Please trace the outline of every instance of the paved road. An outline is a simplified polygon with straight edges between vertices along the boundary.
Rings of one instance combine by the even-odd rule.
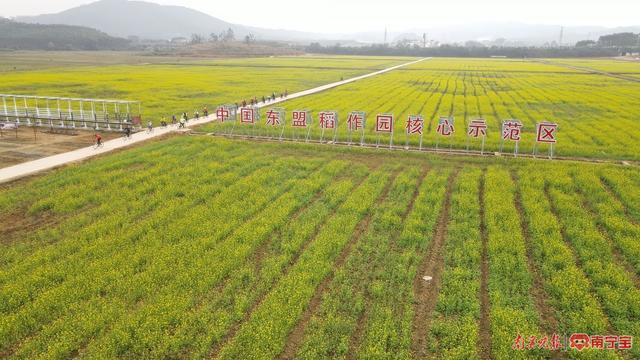
[[[156,128],[153,132],[149,133],[145,131],[133,134],[130,139],[126,141],[122,138],[106,141],[103,146],[97,149],[93,146],[79,149],[73,151],[52,156],[0,169],[0,183],[11,181],[43,171],[48,170],[71,163],[80,161],[118,149],[149,140],[172,132],[177,130],[177,125],[171,125],[166,128]],[[320,92],[388,72],[429,59],[428,58],[418,60],[395,66],[371,73],[318,87],[292,94],[285,98],[277,99],[268,103],[269,106],[288,100],[297,98]],[[188,122],[188,126],[201,125],[216,120],[215,114],[208,117],[202,117],[197,120],[193,119]],[[262,107],[267,104],[259,103],[257,107]]]

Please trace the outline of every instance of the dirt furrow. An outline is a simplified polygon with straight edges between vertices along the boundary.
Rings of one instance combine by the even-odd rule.
[[[454,182],[460,169],[458,168],[450,175],[442,208],[438,220],[432,244],[428,252],[419,267],[414,280],[414,293],[415,299],[413,324],[412,335],[413,333],[412,350],[415,358],[422,359],[427,357],[426,350],[427,337],[431,322],[431,316],[436,304],[441,285],[441,279],[444,266],[444,256],[443,249],[448,228],[449,218],[451,203],[451,197]],[[425,281],[424,276],[429,276],[433,278],[429,281]]]

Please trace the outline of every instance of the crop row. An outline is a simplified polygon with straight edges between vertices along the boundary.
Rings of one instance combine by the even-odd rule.
[[[327,225],[323,227],[314,240],[291,269],[273,288],[238,331],[236,336],[222,348],[220,354],[220,358],[243,358],[249,356],[256,358],[273,358],[283,351],[289,333],[302,316],[318,286],[332,271],[333,265],[347,245],[358,225],[372,209],[377,199],[382,193],[386,183],[390,180],[388,171],[380,170],[371,174],[365,181],[338,209],[335,215]]]

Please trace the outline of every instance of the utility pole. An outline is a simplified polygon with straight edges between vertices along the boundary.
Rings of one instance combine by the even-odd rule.
[[[562,46],[563,42],[564,32],[564,26],[562,26],[560,32],[559,42],[559,46]]]
[[[427,36],[426,33],[423,33],[423,48],[426,48],[426,40]]]
[[[387,38],[388,34],[387,27],[385,27],[384,40],[384,44],[387,45]]]

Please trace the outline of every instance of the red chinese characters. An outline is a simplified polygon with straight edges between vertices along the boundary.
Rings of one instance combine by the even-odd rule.
[[[393,128],[394,116],[390,114],[379,114],[376,118],[376,123],[375,130],[376,132],[387,133],[391,133],[393,132]]]
[[[216,115],[217,119],[223,122],[224,122],[230,119],[231,113],[228,107],[224,106],[220,106],[222,107],[218,107],[216,111]]]
[[[278,126],[282,125],[283,118],[282,114],[283,115],[281,111],[275,109],[271,109],[267,111],[266,116],[266,124],[272,126]]]
[[[481,119],[471,120],[468,126],[468,130],[467,134],[472,137],[474,138],[485,137],[487,133],[487,125],[485,120],[483,119]]]
[[[242,108],[240,111],[240,122],[246,124],[255,124],[257,119],[256,112],[253,108]]]
[[[632,349],[633,345],[633,338],[632,336],[624,335],[620,335],[618,339],[618,349],[623,350],[628,350]]]
[[[438,122],[438,127],[437,125],[436,132],[438,133],[442,136],[448,137],[453,135],[455,131],[454,122],[453,124],[453,119],[447,118],[440,118]]]
[[[549,143],[553,144],[557,142],[556,136],[558,125],[554,123],[547,122],[537,123],[536,130],[536,141],[540,143]]]
[[[292,112],[292,127],[301,127],[303,128],[308,126],[309,124],[309,112],[307,111],[302,111],[298,110]]]
[[[337,113],[332,111],[322,111],[324,112],[319,112],[318,116],[318,120],[321,128],[324,129],[335,129],[337,126]]]
[[[606,351],[619,350],[629,350],[633,348],[633,337],[626,335],[590,335],[582,333],[574,333],[569,336],[566,345],[562,343],[560,335],[554,334],[550,337],[545,335],[525,337],[519,333],[512,343],[512,350],[527,350],[542,349],[551,351],[570,350],[580,352],[586,349]]]
[[[422,116],[418,115],[410,115],[408,118],[406,126],[406,133],[409,135],[416,134],[421,135],[423,134],[424,126],[424,119]]]
[[[510,120],[503,122],[502,129],[502,139],[517,142],[521,141],[521,134],[523,125],[519,122],[514,120]]]
[[[352,112],[348,115],[347,122],[348,130],[351,131],[356,131],[364,129],[365,123],[365,113],[363,112]]]

